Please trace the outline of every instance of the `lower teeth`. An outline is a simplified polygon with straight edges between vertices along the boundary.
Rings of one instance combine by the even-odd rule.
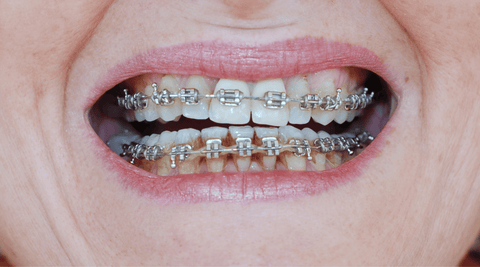
[[[343,162],[341,158],[352,158],[356,151],[362,149],[374,139],[367,131],[355,135],[351,134],[346,134],[338,136],[330,136],[322,131],[319,137],[312,140],[295,138],[280,140],[275,136],[266,136],[259,138],[257,134],[254,139],[247,137],[240,137],[234,138],[230,135],[226,136],[223,141],[219,138],[206,139],[194,140],[188,143],[171,145],[169,149],[158,142],[159,135],[153,135],[144,137],[140,140],[133,142],[124,141],[120,155],[128,160],[133,164],[138,163],[142,164],[145,161],[155,162],[169,157],[171,168],[176,168],[178,164],[187,161],[193,155],[200,164],[204,160],[224,158],[244,158],[251,157],[255,158],[268,157],[278,157],[283,160],[277,161],[285,163],[287,156],[294,156],[298,158],[305,157],[308,161],[312,161],[317,154],[322,154],[329,155],[331,159],[327,167],[335,167]],[[290,126],[285,126],[300,132],[301,131]],[[186,131],[196,131],[192,129],[186,129]],[[116,137],[110,138],[113,141]],[[254,145],[260,143],[262,145]]]

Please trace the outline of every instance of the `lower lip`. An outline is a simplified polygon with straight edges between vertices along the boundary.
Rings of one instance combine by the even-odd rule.
[[[345,66],[353,66],[365,68],[380,75],[395,88],[395,83],[389,70],[373,52],[360,47],[306,37],[299,39],[283,41],[261,46],[253,46],[213,42],[194,43],[171,47],[154,49],[133,57],[119,64],[107,72],[104,79],[100,80],[92,91],[92,97],[85,102],[85,111],[107,90],[125,79],[144,73],[194,74],[215,77],[222,77],[255,80],[277,77],[285,77],[298,74]],[[125,187],[164,204],[211,202],[222,201],[238,202],[273,201],[296,198],[320,193],[351,181],[362,175],[369,161],[379,153],[383,138],[388,132],[387,128],[359,155],[350,161],[330,170],[320,172],[304,171],[300,172],[288,171],[278,171],[251,173],[212,173],[163,177],[147,172],[128,163],[110,150],[89,127],[88,131],[97,149],[97,156],[102,159],[108,169],[117,176]],[[208,56],[201,54],[206,51],[216,51]],[[182,61],[186,64],[177,64]]]

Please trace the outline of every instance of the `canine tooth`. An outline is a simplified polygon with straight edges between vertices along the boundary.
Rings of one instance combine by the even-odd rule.
[[[325,154],[321,153],[319,153],[314,149],[312,149],[311,153],[312,159],[309,164],[316,170],[320,171],[325,169]],[[314,141],[320,136],[316,132],[309,128],[303,128],[302,132],[307,140],[308,140],[310,145],[314,147]],[[322,132],[321,136],[328,136],[327,132]]]
[[[347,122],[352,122],[355,118],[357,114],[357,110],[353,110],[355,111],[349,111],[346,119]]]
[[[233,139],[235,140],[238,138],[251,138],[253,143],[254,130],[252,127],[248,126],[229,126],[229,131]],[[245,172],[249,170],[251,163],[251,157],[243,157],[237,154],[233,154],[233,161],[237,167],[238,172]]]
[[[210,119],[215,122],[220,123],[241,124],[245,124],[250,121],[251,105],[251,101],[243,100],[239,106],[230,106],[222,105],[217,99],[213,99],[210,104],[209,115]],[[240,80],[220,79],[216,85],[214,92],[215,94],[221,89],[237,89],[242,92],[246,96],[250,96],[250,91],[246,82]]]
[[[182,104],[177,98],[172,105],[164,106],[160,105],[156,105],[158,116],[164,121],[170,121],[175,120],[178,116],[182,115]],[[179,86],[177,81],[174,76],[170,75],[164,75],[159,85],[158,86],[158,90],[161,91],[165,89],[172,93],[179,93]]]
[[[194,119],[207,119],[209,116],[209,107],[211,99],[209,98],[202,98],[197,105],[189,105],[183,104],[183,116]],[[197,75],[193,75],[188,78],[185,87],[188,88],[194,88],[198,90],[199,94],[206,95],[211,94],[211,90],[203,77]]]
[[[273,128],[255,127],[255,133],[257,137],[255,140],[255,144],[258,146],[262,146],[262,138],[267,137],[277,137],[278,135],[278,128]],[[274,170],[276,162],[277,156],[269,156],[262,154],[259,155],[260,162],[262,162],[264,170]]]
[[[146,143],[147,146],[152,146],[156,145],[160,137],[160,135],[158,134],[152,134],[148,139],[148,141]]]
[[[177,133],[176,131],[171,132],[169,131],[163,131],[159,136],[159,138],[156,144],[162,147],[163,147],[165,152],[170,152],[174,144]],[[158,167],[157,172],[158,175],[165,176],[169,175],[171,170],[171,164],[170,157],[166,156],[164,156],[156,162]]]
[[[187,144],[191,146],[192,150],[196,150],[200,148],[201,144],[201,132],[198,130],[190,128],[186,129],[179,130],[175,138],[175,145],[185,145]],[[178,162],[178,168],[179,174],[191,174],[200,172],[201,165],[201,161],[202,157],[198,154],[190,154],[185,162]]]
[[[209,127],[211,128],[206,128],[201,131],[203,142],[207,142],[209,140],[214,139],[218,139],[222,140],[222,144],[224,144],[225,140],[226,137],[228,133],[228,129],[227,128],[219,127]],[[207,157],[206,162],[208,169],[209,172],[220,172],[224,171],[227,160],[227,155],[220,155],[220,157],[218,158],[208,158]]]
[[[335,96],[336,92],[334,81],[332,78],[326,80],[318,81],[323,78],[323,75],[316,74],[312,74],[307,77],[312,93],[317,94],[321,97],[324,97],[328,95]],[[313,110],[311,115],[314,121],[323,125],[327,125],[333,121],[336,115],[336,111],[323,111],[317,108],[318,109]]]
[[[338,167],[341,163],[342,165],[342,154],[345,154],[342,152],[331,152],[326,154],[326,166],[328,163],[330,168],[327,168],[327,165],[326,168],[327,169]],[[334,134],[330,136],[332,137],[330,138],[336,138],[339,136],[335,134]]]
[[[142,109],[144,116],[145,120],[150,122],[155,120],[159,118],[155,103],[153,103],[150,99],[149,102],[147,106],[143,111]],[[154,90],[152,86],[151,85],[147,85],[144,90],[144,92],[147,96],[151,96],[153,94]]]
[[[343,108],[339,108],[335,113],[336,113],[335,119],[333,120],[339,124],[343,124],[347,119],[349,114],[352,113],[354,114],[354,110],[348,111]],[[342,90],[342,92],[340,94],[341,99],[345,99],[349,94],[349,88],[345,85],[341,88]]]
[[[252,119],[254,123],[276,126],[283,126],[287,125],[289,118],[289,111],[288,104],[281,109],[269,109],[265,107],[263,101],[253,101],[252,106]],[[281,78],[276,78],[278,79],[265,80],[257,82],[252,94],[254,97],[258,97],[263,98],[265,94],[269,91],[282,92],[286,92],[284,83]]]
[[[281,161],[285,167],[289,170],[295,170],[299,171],[306,170],[306,157],[304,156],[297,157],[293,152],[289,151],[284,151],[280,157]],[[302,140],[305,138],[302,131],[292,126],[288,125],[289,126],[284,126],[279,128],[279,138],[284,144],[288,144],[290,140],[297,139]]]
[[[305,76],[298,75],[291,78],[287,79],[287,84],[286,88],[287,96],[290,98],[298,99],[305,95],[310,93],[309,90],[308,83]],[[301,110],[299,102],[291,102],[288,104],[290,109],[289,118],[289,122],[293,124],[305,124],[309,122],[311,117],[311,110]]]

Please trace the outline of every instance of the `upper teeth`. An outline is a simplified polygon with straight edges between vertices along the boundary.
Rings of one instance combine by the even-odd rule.
[[[373,93],[367,94],[368,89],[359,87],[363,80],[358,77],[359,81],[342,78],[343,82],[316,74],[305,76],[298,75],[284,80],[280,79],[275,79],[260,81],[254,84],[239,80],[221,79],[217,82],[214,89],[210,80],[210,86],[206,81],[212,79],[194,75],[189,77],[183,87],[178,84],[178,78],[171,75],[147,77],[152,83],[146,86],[144,90],[131,95],[125,90],[125,97],[119,97],[118,104],[127,109],[134,109],[138,121],[146,120],[150,121],[160,118],[164,121],[171,121],[183,114],[186,118],[201,119],[209,118],[216,123],[245,124],[250,121],[250,115],[254,123],[276,126],[284,126],[289,122],[295,124],[303,124],[308,122],[311,116],[316,122],[326,125],[334,120],[338,123],[352,120],[357,115],[359,110],[372,102]],[[340,73],[349,72],[345,70],[333,70]]]

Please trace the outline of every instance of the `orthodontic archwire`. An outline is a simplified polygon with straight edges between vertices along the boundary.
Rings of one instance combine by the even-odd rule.
[[[157,145],[150,146],[133,142],[129,144],[122,144],[123,152],[120,156],[130,158],[130,163],[134,164],[136,160],[141,160],[156,161],[165,157],[170,157],[171,163],[171,168],[175,168],[178,162],[184,162],[191,154],[199,154],[204,155],[208,158],[218,158],[223,154],[236,154],[242,157],[249,157],[253,154],[258,153],[262,153],[268,156],[276,156],[285,151],[292,151],[296,157],[306,156],[308,160],[312,160],[311,152],[315,151],[319,153],[342,152],[346,151],[349,155],[353,155],[356,149],[361,149],[370,143],[375,139],[366,131],[354,136],[348,135],[334,137],[318,138],[313,141],[313,146],[305,139],[290,139],[286,144],[281,144],[276,137],[266,137],[262,138],[262,145],[258,146],[254,145],[251,138],[245,138],[241,137],[236,139],[236,145],[229,147],[223,147],[221,139],[208,139],[204,148],[197,150],[192,150],[192,146],[187,144],[174,146],[170,152],[166,153],[164,147]]]
[[[173,105],[176,99],[187,105],[198,105],[200,101],[205,98],[217,99],[222,105],[235,107],[241,105],[243,100],[247,100],[260,101],[264,102],[264,107],[271,109],[282,109],[290,102],[294,102],[299,103],[301,110],[310,110],[318,108],[324,111],[329,111],[338,110],[343,105],[346,111],[362,109],[373,102],[374,92],[368,94],[368,88],[364,88],[361,93],[348,95],[347,97],[342,99],[340,95],[342,90],[337,88],[335,96],[328,96],[322,97],[316,94],[307,94],[299,98],[291,98],[287,97],[285,92],[267,91],[263,97],[246,96],[238,89],[221,89],[214,94],[200,94],[198,90],[194,88],[181,88],[178,93],[173,93],[166,89],[160,90],[157,84],[153,83],[154,92],[149,96],[143,93],[139,92],[132,95],[128,93],[128,89],[124,89],[125,97],[117,97],[118,105],[129,110],[141,110],[148,107],[149,100],[158,105],[164,106]]]

